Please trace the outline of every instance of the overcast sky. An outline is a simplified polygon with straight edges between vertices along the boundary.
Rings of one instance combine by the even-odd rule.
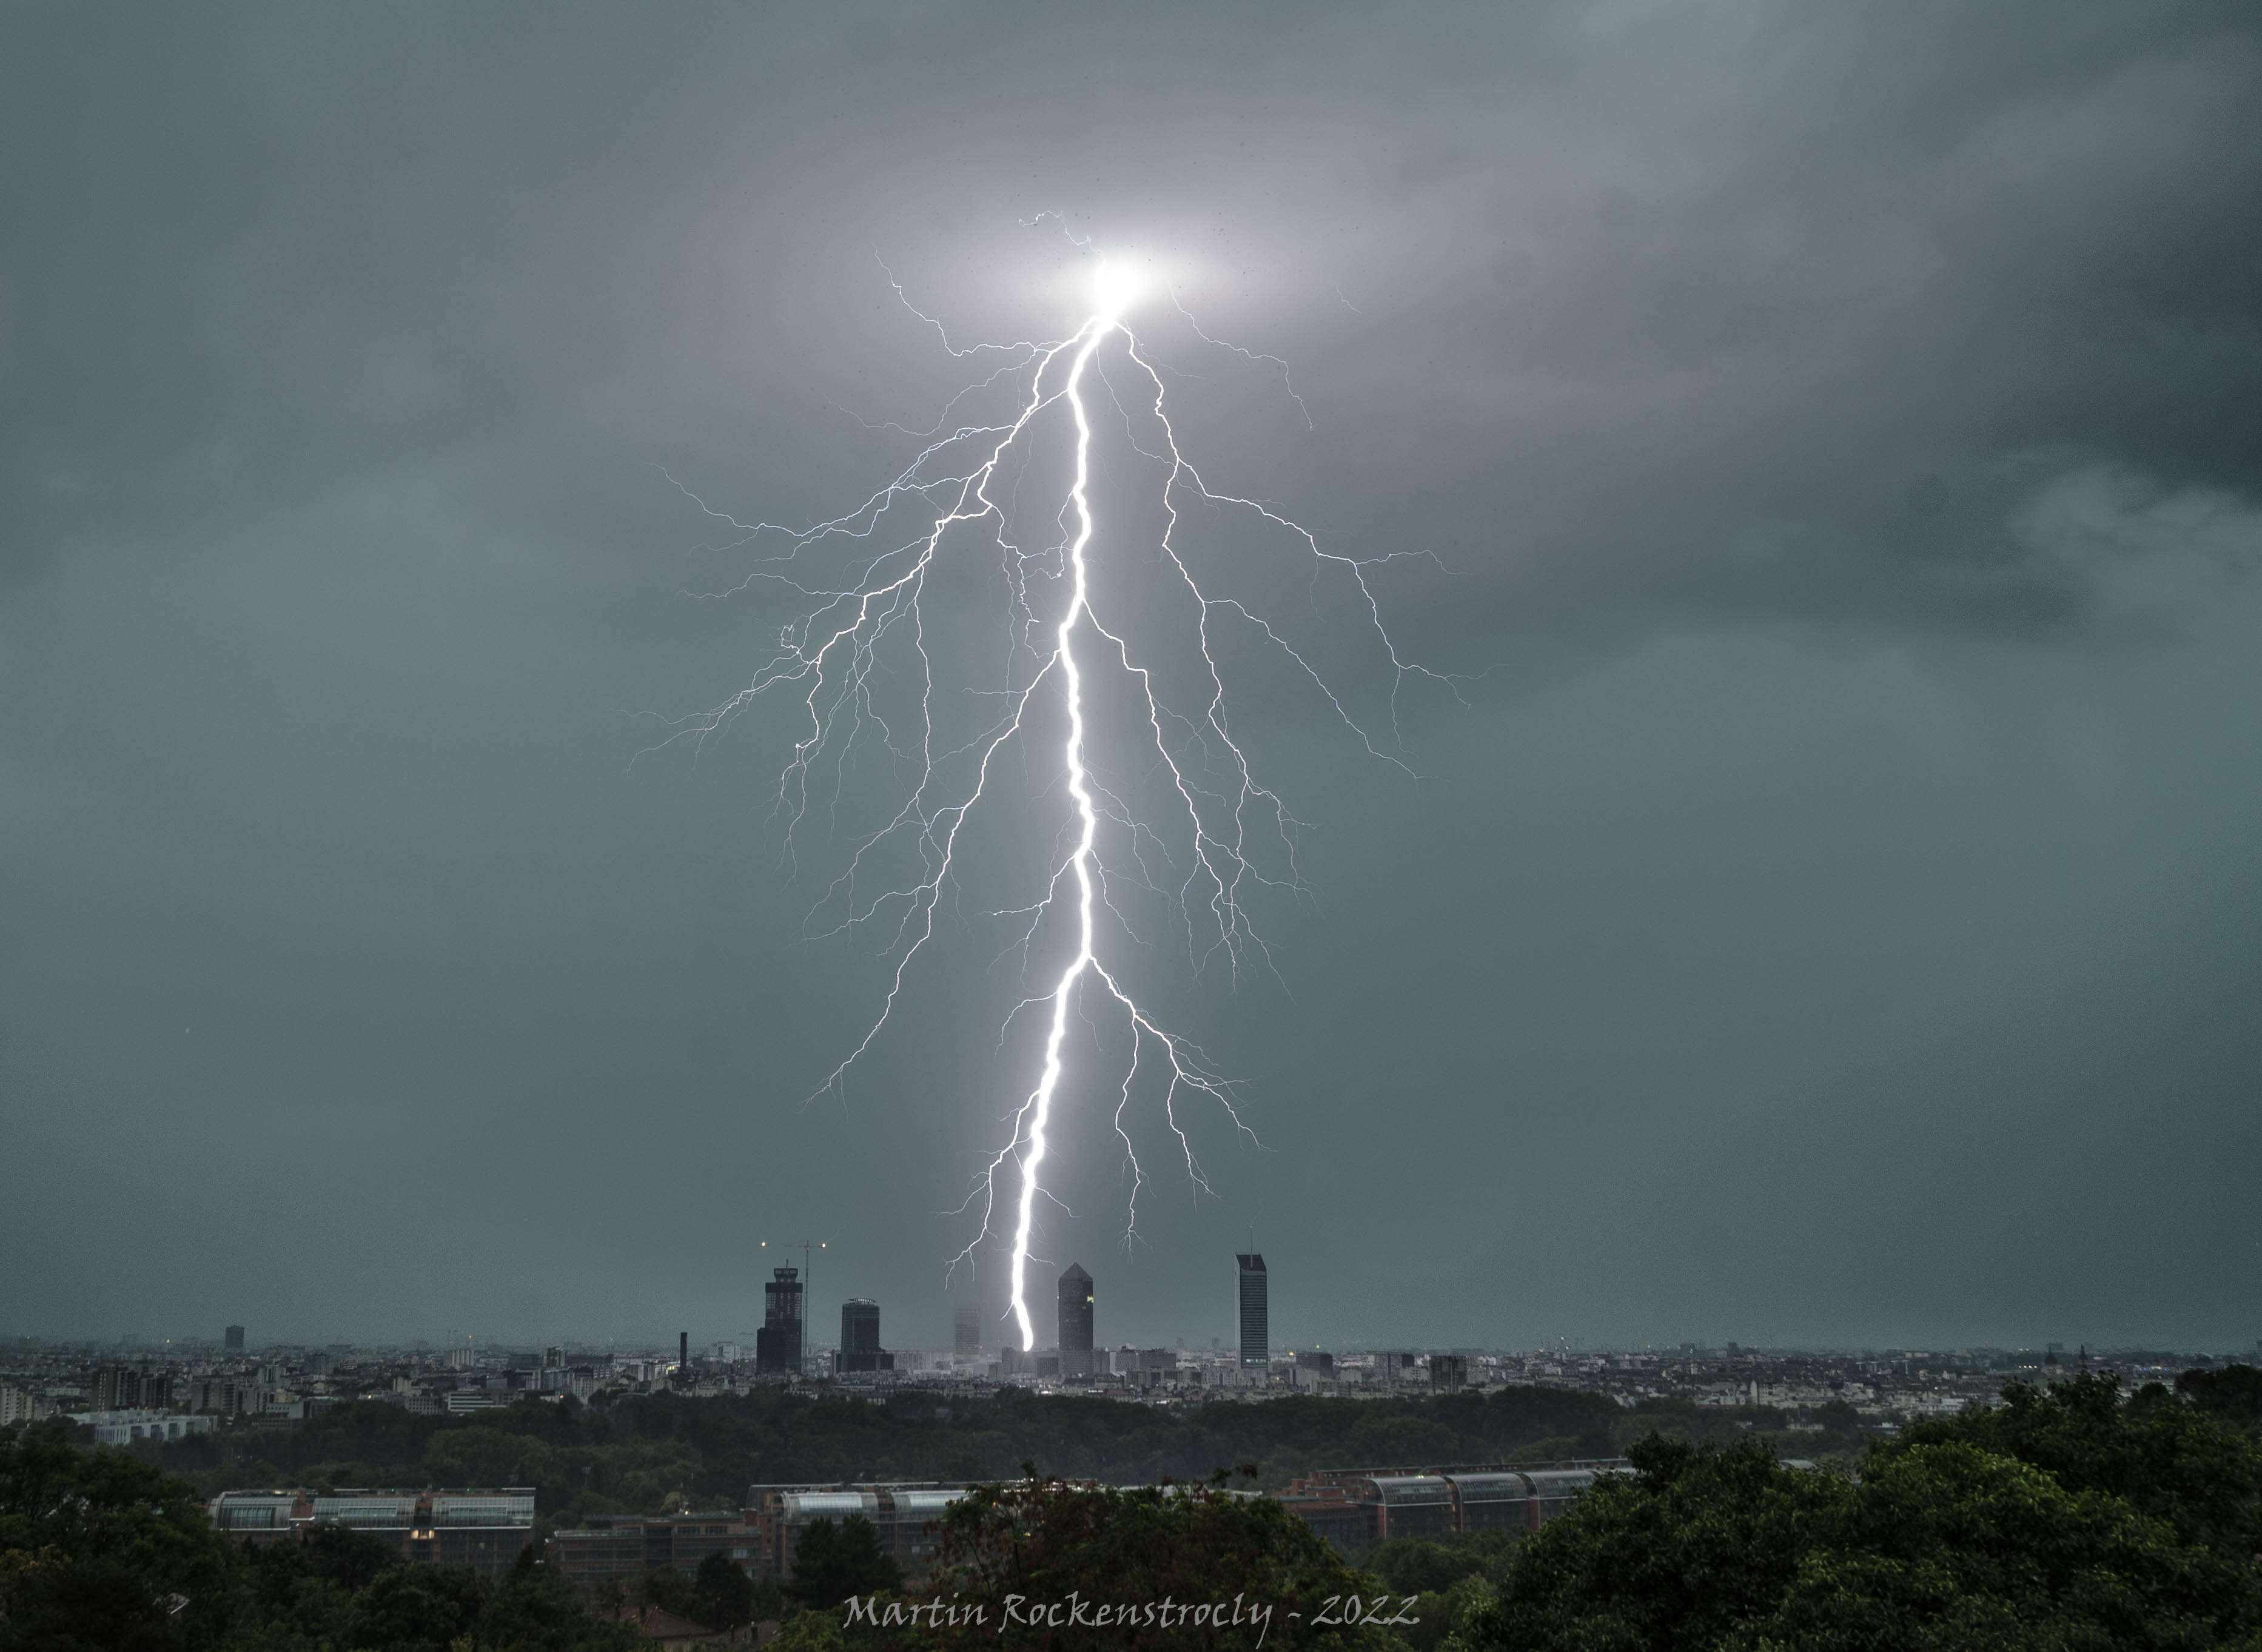
[[[1063,1089],[1060,1202],[1041,1213],[1042,1279],[1076,1259],[1094,1273],[1104,1343],[1231,1336],[1231,1253],[1256,1233],[1281,1345],[1754,1343],[2251,1345],[2262,1325],[2262,29],[2237,4],[1174,5],[8,8],[0,39],[0,1333],[337,1338],[738,1336],[785,1240],[825,1239],[815,1303],[876,1296],[890,1345],[944,1343],[952,1296],[1003,1307],[995,1251],[949,1284],[960,1202],[1028,1074],[997,1012],[1024,983],[975,924],[949,927],[842,1095],[803,1101],[871,1023],[887,980],[872,943],[802,938],[832,840],[794,870],[767,809],[788,724],[760,710],[719,742],[646,753],[656,728],[741,687],[776,638],[770,599],[698,600],[747,571],[683,490],[750,520],[830,516],[881,482],[969,375],[889,286],[966,339],[1055,336],[1073,326],[1070,229],[1169,282],[1208,334],[1288,363],[1309,424],[1272,365],[1207,345],[1165,300],[1139,312],[1215,480],[1290,508],[1341,555],[1387,556],[1376,594],[1407,656],[1475,681],[1405,701],[1409,776],[1250,653],[1237,728],[1300,819],[1307,898],[1263,905],[1278,977],[1150,970],[1156,1006],[1243,1085],[1254,1147],[1205,1115],[1192,1125],[1214,1197],[1155,1163],[1130,1248],[1099,1052]],[[1275,580],[1358,707],[1387,690],[1347,609]]]

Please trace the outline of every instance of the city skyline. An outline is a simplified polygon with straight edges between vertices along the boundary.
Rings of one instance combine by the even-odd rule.
[[[1466,1335],[1435,1341],[1370,1335],[1275,1335],[1271,1325],[1271,1273],[1260,1252],[1235,1252],[1230,1331],[1177,1328],[1110,1336],[1097,1319],[1098,1282],[1089,1270],[1072,1262],[1055,1280],[1055,1335],[1027,1353],[1100,1355],[1099,1362],[1064,1374],[1106,1373],[1109,1351],[1160,1346],[1234,1360],[1244,1369],[1261,1369],[1284,1351],[1525,1353],[1558,1348],[1567,1357],[1706,1349],[1788,1353],[1873,1352],[1884,1348],[2031,1350],[2055,1357],[2064,1350],[2171,1348],[2170,1340],[2050,1337],[1979,1338],[1921,1344],[1901,1338],[1839,1344],[1697,1336],[1617,1342],[1566,1335],[1524,1344]],[[703,1349],[725,1336],[744,1345],[746,1358],[771,1374],[820,1372],[813,1359],[821,1351],[870,1356],[882,1353],[880,1302],[860,1295],[839,1302],[840,1338],[832,1344],[809,1336],[808,1287],[799,1268],[775,1266],[762,1285],[763,1311],[759,1328],[718,1325],[659,1335],[584,1330],[565,1339],[582,1348]],[[918,1308],[890,1308],[890,1345],[922,1353],[1012,1358],[1011,1319],[1001,1309],[987,1319],[982,1307],[953,1295],[940,1300],[949,1317],[947,1334],[900,1334],[904,1323],[921,1324]],[[368,1339],[320,1337],[250,1341],[249,1347],[371,1346],[522,1350],[558,1339],[458,1331],[444,1336]],[[207,1347],[234,1355],[246,1353],[247,1327],[230,1323],[218,1339],[189,1334],[179,1338],[36,1337],[0,1328],[0,1347],[42,1339],[59,1346]],[[2185,1352],[2262,1356],[2262,1334],[2247,1340],[2186,1345]],[[841,1371],[882,1368],[868,1359]],[[1001,1327],[1003,1341],[989,1341],[988,1325]]]

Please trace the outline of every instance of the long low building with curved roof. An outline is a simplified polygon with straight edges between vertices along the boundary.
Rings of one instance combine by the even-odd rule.
[[[1293,1482],[1280,1499],[1349,1560],[1362,1561],[1382,1542],[1401,1538],[1435,1538],[1451,1534],[1532,1532],[1571,1506],[1603,1475],[1630,1471],[1623,1459],[1545,1463],[1322,1470]]]

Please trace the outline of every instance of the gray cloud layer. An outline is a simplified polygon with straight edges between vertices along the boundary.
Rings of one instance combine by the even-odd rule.
[[[1312,429],[1270,379],[1156,323],[1217,465],[1363,551],[1436,550],[1388,576],[1393,613],[1427,659],[1491,672],[1471,705],[1415,708],[1425,782],[1384,780],[1285,697],[1255,712],[1315,836],[1312,905],[1279,914],[1286,985],[1178,1005],[1251,1088],[1269,1154],[1211,1143],[1221,1202],[1167,1204],[1130,1260],[1103,1155],[1048,1241],[1100,1275],[1104,1337],[1224,1332],[1226,1244],[1254,1219],[1279,1271],[1284,1336],[1484,1342],[1544,1337],[2251,1338],[2257,964],[2262,259],[2262,42],[2243,7],[1604,5],[1505,9],[915,7],[821,15],[763,9],[13,11],[0,48],[0,1095],[13,1149],[0,1169],[0,1330],[370,1331],[741,1329],[760,1237],[832,1232],[838,1285],[891,1303],[891,1339],[940,1337],[945,1220],[998,1108],[994,1032],[941,973],[847,1108],[796,1107],[872,993],[865,960],[793,940],[803,907],[760,822],[760,743],[630,768],[644,713],[704,705],[742,678],[766,610],[684,601],[731,574],[667,472],[729,508],[788,518],[837,509],[901,449],[850,418],[926,420],[957,379],[872,260],[969,337],[1043,326],[1066,247],[1041,211],[1169,271],[1211,332],[1293,360]]]

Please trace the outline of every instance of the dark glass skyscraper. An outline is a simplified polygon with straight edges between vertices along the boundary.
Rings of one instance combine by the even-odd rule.
[[[958,1357],[976,1357],[982,1351],[982,1312],[978,1306],[960,1304],[954,1309],[954,1353]]]
[[[774,1268],[773,1280],[764,1286],[766,1319],[757,1336],[756,1367],[759,1374],[799,1374],[803,1367],[803,1286],[799,1280],[799,1269],[789,1267]]]
[[[1239,1368],[1263,1372],[1269,1368],[1268,1273],[1261,1253],[1240,1253],[1238,1257]]]
[[[875,1301],[860,1298],[851,1300],[842,1305],[840,1344],[835,1364],[836,1370],[845,1373],[885,1371],[893,1369],[893,1356],[880,1348],[880,1309]]]
[[[1059,1278],[1057,1290],[1057,1316],[1058,1347],[1064,1358],[1063,1371],[1067,1369],[1065,1356],[1074,1353],[1090,1354],[1094,1346],[1094,1292],[1092,1277],[1078,1264],[1073,1264]]]

